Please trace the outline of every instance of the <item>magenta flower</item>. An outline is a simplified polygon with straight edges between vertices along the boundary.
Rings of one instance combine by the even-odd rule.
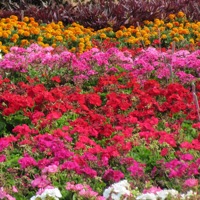
[[[18,162],[21,166],[22,169],[24,169],[31,166],[37,166],[37,163],[34,158],[33,158],[27,154],[25,154],[23,158],[19,159]]]
[[[184,154],[180,156],[180,159],[184,161],[190,161],[194,159],[194,157],[190,154]]]
[[[124,178],[124,175],[121,171],[117,170],[109,169],[107,170],[106,170],[103,176],[103,179],[107,180],[111,180],[115,182],[119,182],[120,180]]]
[[[3,162],[7,161],[6,160],[6,156],[4,155],[0,155],[0,163]]]

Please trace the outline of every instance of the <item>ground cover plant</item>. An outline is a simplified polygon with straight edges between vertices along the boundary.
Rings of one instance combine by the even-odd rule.
[[[0,199],[17,200],[56,200],[60,199],[87,200],[143,200],[154,199],[181,200],[179,199],[200,200],[200,175],[200,111],[199,107],[200,91],[199,72],[200,74],[199,22],[189,22],[183,12],[169,15],[168,21],[157,19],[150,21],[144,21],[144,26],[130,27],[121,26],[120,30],[115,31],[110,27],[95,31],[75,23],[65,27],[62,22],[46,24],[37,23],[34,18],[26,17],[21,22],[15,15],[1,19],[2,35],[0,65]],[[138,42],[129,42],[134,38]]]

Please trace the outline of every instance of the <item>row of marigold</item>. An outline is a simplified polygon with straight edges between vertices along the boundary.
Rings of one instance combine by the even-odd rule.
[[[45,47],[50,45],[54,47],[62,45],[68,48],[72,52],[77,52],[81,53],[95,47],[95,41],[101,42],[107,40],[114,43],[117,43],[118,47],[145,47],[150,45],[164,47],[168,47],[175,41],[178,47],[182,47],[189,44],[196,46],[198,46],[200,42],[200,22],[190,22],[186,17],[184,13],[180,11],[176,14],[171,14],[168,16],[168,20],[156,19],[152,21],[145,20],[141,25],[126,27],[122,25],[119,31],[115,31],[110,27],[95,31],[91,28],[87,28],[75,22],[65,27],[62,22],[45,24],[36,22],[34,18],[25,16],[21,22],[16,16],[12,15],[8,18],[4,18],[0,19],[0,48],[3,53],[8,53],[11,46],[20,46],[24,47],[28,46],[32,43],[37,43],[42,46]]]

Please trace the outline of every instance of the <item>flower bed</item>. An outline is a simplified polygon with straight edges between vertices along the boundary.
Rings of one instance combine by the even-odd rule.
[[[27,44],[26,48],[20,46],[21,36],[10,45],[8,41],[13,37],[14,31],[3,42],[1,48],[4,54],[0,60],[0,199],[29,199],[33,200],[48,199],[89,199],[93,200],[142,199],[200,199],[199,188],[200,159],[199,155],[200,147],[200,116],[199,109],[200,87],[199,75],[200,53],[198,49],[198,23],[191,23],[190,33],[185,33],[188,43],[194,43],[191,49],[176,49],[181,44],[176,41],[176,48],[167,47],[174,39],[170,39],[169,43],[165,43],[167,48],[163,48],[162,34],[158,36],[159,42],[155,44],[155,38],[151,39],[155,47],[142,48],[144,38],[140,39],[137,49],[133,49],[128,46],[126,32],[134,29],[143,34],[147,27],[159,30],[166,25],[162,20],[155,20],[154,25],[147,21],[143,29],[133,28],[128,29],[124,28],[114,34],[115,41],[107,40],[106,29],[95,32],[75,24],[65,30],[75,38],[73,31],[77,31],[77,37],[79,41],[92,42],[92,36],[97,40],[92,43],[97,47],[83,48],[78,52],[72,52],[72,46],[59,46],[60,42],[69,40],[65,39],[52,46],[53,42]],[[38,40],[40,34],[47,34],[46,29],[54,27],[56,31],[63,30],[62,23],[57,24],[53,23],[48,25],[35,24],[39,34],[31,33],[28,37]],[[18,22],[15,16],[8,19],[3,19],[10,27],[12,31],[17,30],[20,23],[24,32],[28,23],[36,23],[34,19],[24,18],[24,22]],[[171,14],[170,19],[175,27],[175,16]],[[184,19],[181,12],[178,15],[180,21]],[[166,38],[172,37],[170,28]],[[77,28],[83,29],[81,34]],[[168,31],[166,27],[163,31]]]
[[[1,34],[0,35],[1,40],[0,47],[3,53],[7,53],[12,46],[16,46],[26,47],[33,43],[37,43],[41,46],[46,47],[50,45],[54,47],[62,45],[72,52],[77,52],[82,53],[96,46],[103,49],[102,42],[104,41],[120,48],[125,47],[132,49],[138,47],[146,47],[151,46],[168,48],[175,40],[177,48],[184,47],[188,47],[190,44],[194,48],[199,46],[200,38],[200,22],[189,22],[183,12],[169,15],[167,20],[156,19],[152,21],[145,20],[143,25],[131,26],[127,28],[121,25],[121,30],[114,31],[112,27],[106,28],[96,31],[90,28],[85,28],[77,23],[73,23],[65,28],[62,22],[46,24],[40,24],[35,21],[33,17],[24,17],[23,21],[19,21],[17,17],[13,15],[8,18],[2,18],[0,21]]]

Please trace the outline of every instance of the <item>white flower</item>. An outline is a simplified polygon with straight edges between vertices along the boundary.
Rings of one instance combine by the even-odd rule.
[[[39,197],[40,198],[43,200],[46,200],[44,199],[48,196],[47,195],[51,197],[54,197],[55,200],[60,200],[58,199],[62,197],[62,196],[58,188],[54,188],[52,189],[46,189],[41,195],[37,195],[30,198],[32,199],[29,200],[34,200]]]
[[[118,199],[120,200],[121,196],[125,195],[129,196],[131,195],[130,188],[130,184],[126,181],[128,180],[123,180],[117,183],[112,184],[111,186],[104,190],[103,195],[106,199],[110,197],[111,195],[112,200],[118,200]],[[123,199],[125,200],[128,198]]]
[[[191,190],[190,190],[185,194],[181,194],[181,199],[187,199],[195,195],[197,195],[197,193]]]
[[[169,194],[172,196],[177,196],[179,194],[177,190],[171,189],[167,190],[168,191],[168,195]]]
[[[103,196],[106,198],[108,198],[111,192],[112,188],[113,187],[108,187],[110,188],[105,189],[103,193]]]
[[[151,193],[147,193],[143,194],[137,197],[136,200],[157,200],[157,198],[155,194]]]
[[[111,196],[112,200],[120,200],[121,198],[121,194],[119,193],[115,194],[117,193],[112,193]]]

